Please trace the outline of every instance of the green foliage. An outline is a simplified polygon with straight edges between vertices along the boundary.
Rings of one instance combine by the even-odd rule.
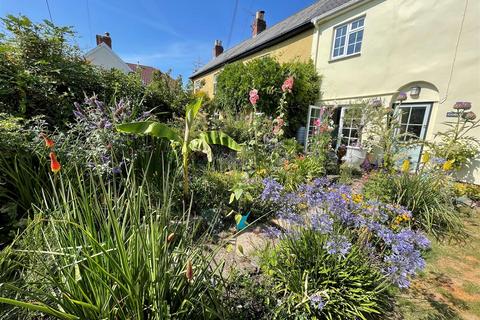
[[[428,143],[429,147],[433,150],[436,156],[447,160],[454,160],[453,164],[456,169],[461,169],[465,167],[469,167],[474,159],[480,154],[480,139],[474,134],[472,134],[472,130],[480,128],[480,120],[475,120],[475,114],[472,120],[466,115],[474,112],[463,110],[457,110],[456,120],[445,122],[446,130],[435,134],[435,138],[433,143]]]
[[[167,171],[163,183],[166,187],[161,194],[156,194],[145,180],[140,180],[130,171],[121,185],[103,180],[101,175],[90,172],[86,179],[79,171],[76,178],[61,177],[52,181],[55,192],[52,199],[53,203],[46,202],[37,209],[34,220],[30,222],[26,231],[1,257],[0,264],[10,266],[20,277],[2,285],[0,304],[4,314],[23,319],[42,317],[40,313],[66,319],[199,319],[222,318],[222,309],[218,305],[217,297],[221,284],[216,278],[212,257],[215,251],[208,253],[203,236],[198,234],[196,222],[190,219],[188,210],[179,214],[172,213],[171,187],[173,183]],[[15,307],[7,310],[5,303]],[[216,280],[217,286],[211,286]]]
[[[268,116],[276,117],[279,102],[282,96],[281,86],[288,76],[293,76],[294,81],[293,92],[286,97],[288,106],[285,119],[289,125],[287,136],[292,136],[297,128],[305,123],[308,106],[317,102],[320,97],[320,77],[316,72],[312,62],[307,63],[295,62],[281,64],[271,57],[255,59],[246,63],[238,62],[227,65],[219,75],[217,79],[217,92],[213,101],[217,105],[219,110],[235,113],[244,113],[253,109],[248,99],[250,90],[254,88],[258,90],[260,98],[258,102],[257,110],[264,113]]]
[[[70,45],[70,39],[75,35],[69,27],[57,27],[47,21],[40,24],[34,24],[24,16],[8,16],[2,20],[4,27],[9,31],[8,36],[0,40],[0,68],[2,76],[0,78],[1,97],[0,110],[14,114],[20,114],[29,117],[36,115],[46,115],[50,122],[63,125],[66,119],[71,116],[73,102],[81,99],[85,92],[93,92],[97,89],[100,81],[94,69],[86,63],[78,48]]]
[[[211,162],[213,156],[210,144],[216,144],[224,146],[236,151],[240,151],[241,147],[230,137],[224,133],[216,131],[198,132],[193,131],[196,119],[202,105],[202,99],[197,99],[197,101],[186,106],[185,119],[184,135],[182,139],[175,130],[161,123],[148,121],[146,122],[137,122],[126,124],[122,124],[117,126],[118,131],[126,133],[133,133],[139,135],[150,135],[159,138],[165,138],[171,141],[173,146],[178,145],[181,147],[183,175],[183,190],[185,199],[189,198],[189,163],[191,152],[199,151],[207,155],[209,162]]]
[[[274,288],[272,293],[273,299],[278,299],[274,318],[279,319],[353,319],[380,318],[384,315],[388,305],[389,298],[386,292],[386,282],[384,277],[357,245],[353,245],[349,253],[343,258],[337,255],[329,254],[325,248],[328,236],[309,230],[304,230],[294,237],[288,237],[263,252],[262,259],[262,269],[272,279]],[[325,304],[323,308],[318,308],[312,299],[315,295],[321,297]]]
[[[189,101],[188,93],[183,88],[181,79],[173,80],[168,73],[158,73],[154,75],[153,82],[144,87],[139,72],[127,74],[115,69],[109,70],[100,69],[87,62],[78,47],[71,45],[76,33],[69,27],[58,27],[47,21],[36,24],[24,16],[15,17],[10,15],[1,20],[8,34],[0,38],[0,111],[29,118],[36,115],[45,115],[50,125],[65,128],[67,122],[72,119],[74,102],[81,101],[85,95],[90,96],[96,93],[100,100],[110,103],[126,98],[138,107],[140,111],[153,110],[160,119],[169,119],[172,112],[179,113],[185,103]]]
[[[371,175],[364,186],[364,192],[367,198],[379,200],[384,202],[397,203],[409,209],[412,213],[413,226],[421,229],[433,235],[438,238],[448,237],[462,239],[465,235],[464,227],[459,215],[454,206],[454,186],[452,178],[437,168],[430,170],[422,170],[416,174],[404,173],[399,174],[378,172]]]
[[[362,173],[360,169],[347,163],[343,163],[345,164],[340,165],[339,174],[340,172],[339,183],[344,184],[350,184],[353,180],[355,178],[361,177]]]
[[[21,118],[14,117],[4,114],[0,114],[0,231],[0,247],[11,241],[14,235],[25,223],[29,212],[42,196],[42,193],[48,193],[48,171],[45,165],[45,158],[36,150],[43,147],[34,143],[34,139],[39,133],[43,127],[43,123],[40,118],[26,121]]]

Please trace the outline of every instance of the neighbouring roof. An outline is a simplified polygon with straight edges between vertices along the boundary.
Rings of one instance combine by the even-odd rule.
[[[85,54],[85,58],[93,64],[107,69],[114,68],[118,69],[126,73],[131,72],[131,69],[109,46],[102,42],[94,48],[89,51]]]
[[[193,73],[190,78],[197,77],[222,66],[226,63],[240,59],[262,49],[284,40],[313,27],[312,20],[317,17],[321,16],[324,18],[329,15],[333,14],[349,5],[360,2],[362,0],[318,0],[317,2],[267,29],[256,36],[246,40],[221,54]]]
[[[153,67],[137,64],[129,63],[127,62],[128,67],[134,72],[136,72],[139,68],[142,72],[140,73],[142,80],[144,84],[148,84],[152,82],[153,80],[153,76],[155,71],[159,71],[159,70]]]

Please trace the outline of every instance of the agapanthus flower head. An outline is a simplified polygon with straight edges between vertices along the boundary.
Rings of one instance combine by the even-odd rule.
[[[320,295],[316,294],[310,296],[310,304],[311,306],[319,311],[323,310],[323,307],[324,309],[326,303],[324,301]]]
[[[464,119],[472,121],[476,119],[476,114],[472,111],[471,111],[464,113],[462,116]]]
[[[382,100],[380,99],[375,99],[371,101],[371,106],[375,108],[378,108],[382,106],[383,104]]]
[[[347,255],[350,250],[352,245],[351,243],[346,236],[340,235],[336,235],[338,236],[332,236],[327,242],[325,245],[325,248],[329,254],[338,254],[343,257]]]
[[[469,102],[456,102],[453,107],[454,109],[459,110],[467,110],[471,109],[471,103]]]
[[[254,89],[252,89],[249,93],[249,100],[251,104],[255,106],[257,103],[260,97],[259,98],[258,90]]]
[[[58,161],[55,153],[54,152],[50,152],[50,161],[51,171],[55,173],[59,172],[61,169],[61,165]]]
[[[281,88],[283,92],[288,92],[290,93],[292,91],[294,83],[294,79],[293,76],[289,76],[284,82]]]
[[[403,101],[407,100],[407,94],[404,92],[400,92],[397,97],[397,101]]]

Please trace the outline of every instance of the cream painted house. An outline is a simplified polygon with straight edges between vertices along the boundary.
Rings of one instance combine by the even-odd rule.
[[[342,106],[347,110],[350,103],[379,96],[386,105],[394,105],[399,92],[404,92],[408,95],[401,107],[410,116],[402,122],[409,131],[428,140],[432,140],[436,132],[444,129],[443,122],[450,120],[447,116],[456,101],[467,101],[472,103],[472,110],[480,117],[480,0],[364,0],[357,3],[333,15],[318,16],[313,21],[315,25],[314,42],[312,46],[312,56],[317,69],[323,76],[322,90],[323,94],[321,103]],[[477,159],[471,169],[461,173],[459,178],[466,181],[480,183],[480,159]],[[343,127],[343,141],[351,142],[356,132],[340,119],[340,133]],[[418,160],[421,150],[417,150],[410,154],[413,161]],[[470,133],[480,138],[480,129]],[[355,149],[355,138],[349,147]]]
[[[274,55],[281,61],[296,59],[305,60],[312,59],[319,73],[323,76],[322,89],[322,100],[317,105],[335,105],[339,111],[337,120],[339,128],[338,141],[348,145],[348,156],[350,161],[355,162],[355,156],[358,152],[357,128],[352,123],[344,123],[344,116],[348,111],[348,106],[361,100],[381,98],[385,105],[395,106],[398,94],[403,91],[407,96],[401,107],[408,116],[404,122],[405,129],[421,138],[432,140],[436,132],[444,128],[442,123],[451,119],[447,115],[458,100],[471,102],[473,111],[480,117],[480,0],[320,0],[309,7],[271,27],[256,33],[258,20],[263,20],[263,14],[257,15],[254,25],[254,36],[223,53],[223,48],[214,48],[214,59],[191,75],[196,91],[205,91],[209,96],[214,96],[215,78],[225,64],[235,61],[245,61],[267,54]],[[460,174],[459,179],[480,184],[480,158],[470,169]],[[421,149],[411,150],[408,156],[415,162],[421,154]],[[480,130],[471,133],[480,138]]]

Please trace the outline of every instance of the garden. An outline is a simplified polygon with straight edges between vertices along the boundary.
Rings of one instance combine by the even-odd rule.
[[[451,107],[457,114],[432,141],[423,141],[402,129],[400,108],[405,94],[399,93],[394,107],[377,98],[352,102],[347,116],[358,122],[358,147],[367,153],[359,167],[345,161],[346,146],[337,140],[334,106],[320,106],[318,116],[309,118],[310,106],[321,100],[321,78],[312,63],[293,62],[281,63],[270,57],[228,64],[218,76],[215,98],[209,98],[167,74],[157,73],[152,83],[143,85],[140,74],[101,70],[86,62],[78,48],[70,44],[75,34],[71,29],[46,22],[36,24],[22,16],[1,19],[6,33],[0,36],[0,319],[446,319],[478,319],[480,315],[480,210],[480,186],[457,181],[456,172],[470,165],[480,152],[480,141],[470,132],[480,124],[469,102],[459,102]],[[418,162],[405,156],[412,147],[422,147]],[[309,126],[304,140],[297,129]]]

